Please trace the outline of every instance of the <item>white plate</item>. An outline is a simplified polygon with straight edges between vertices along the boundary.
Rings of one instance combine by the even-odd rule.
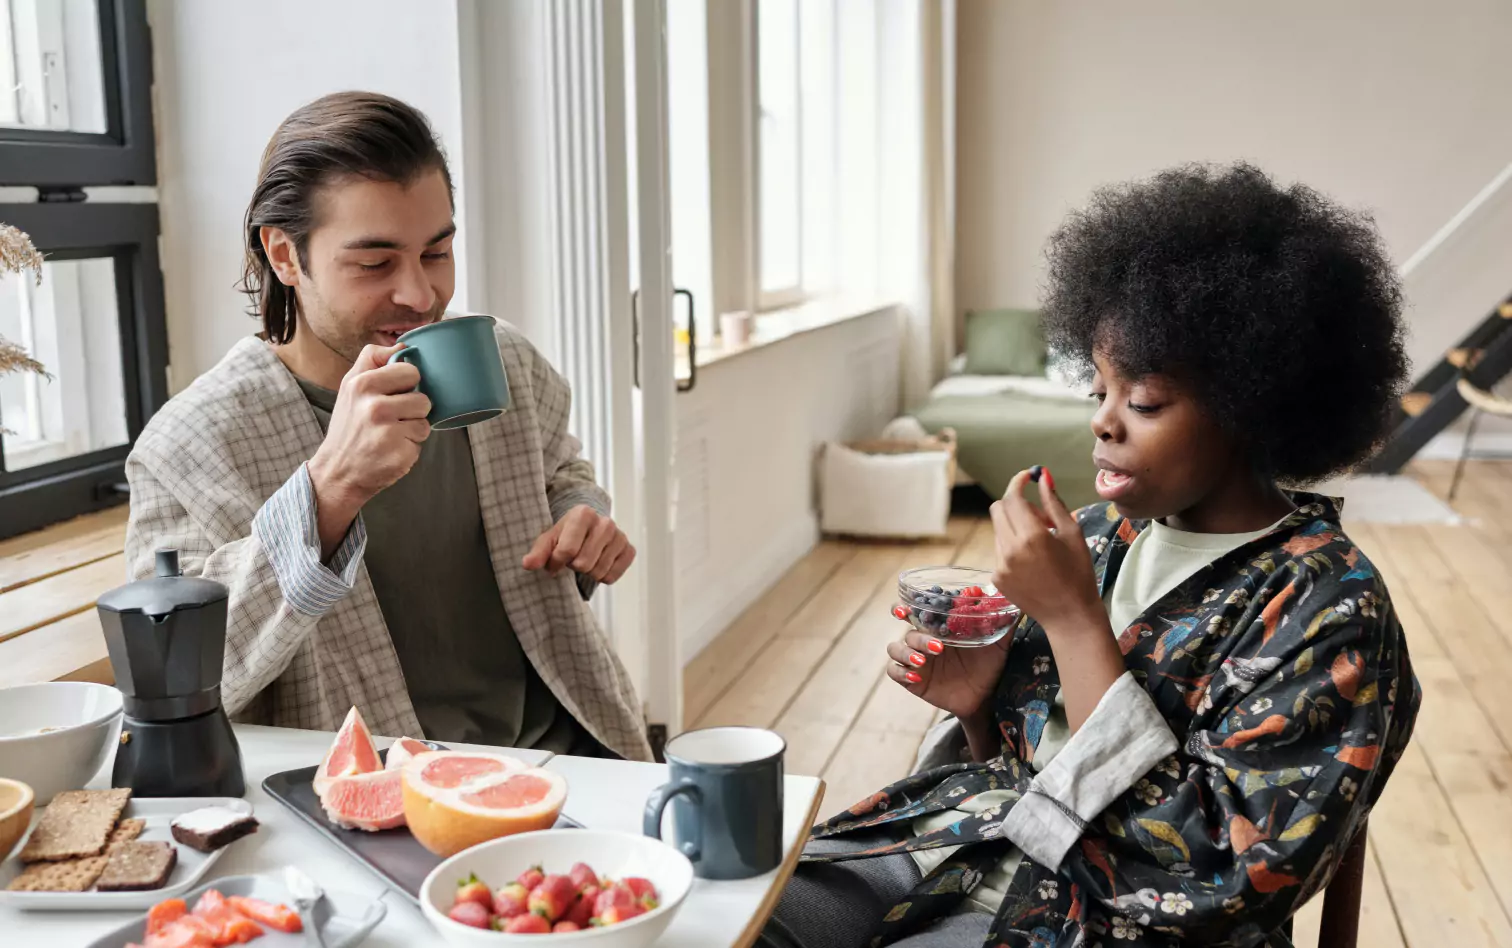
[[[193,810],[210,806],[221,806],[250,816],[254,810],[249,803],[239,798],[196,797],[192,798],[133,798],[127,805],[122,818],[141,818],[147,822],[139,841],[172,841],[177,849],[178,859],[166,886],[159,889],[136,892],[6,892],[6,887],[24,868],[17,855],[0,863],[0,903],[22,910],[43,911],[119,911],[146,910],[160,901],[184,893],[196,884],[230,846],[206,854],[173,840],[170,824],[175,817]],[[39,809],[32,823],[34,828],[44,811]],[[15,849],[18,855],[24,845],[24,841]]]
[[[328,948],[352,948],[363,940],[385,917],[386,905],[371,898],[336,892],[328,892],[314,910],[315,921]],[[276,874],[224,877],[197,889],[186,898],[191,908],[205,889],[213,888],[228,896],[244,896],[293,907],[293,897]],[[132,920],[110,933],[90,942],[88,948],[116,948],[144,941],[145,916]],[[299,948],[313,944],[307,933],[286,934],[264,926],[264,936],[252,942],[259,948]]]

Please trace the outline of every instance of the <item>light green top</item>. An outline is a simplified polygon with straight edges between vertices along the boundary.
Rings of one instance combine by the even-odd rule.
[[[1147,609],[1182,582],[1229,551],[1270,532],[1275,525],[1242,534],[1204,534],[1184,532],[1154,521],[1131,543],[1105,602],[1114,632],[1127,628]],[[982,882],[963,903],[960,911],[996,914],[1024,855],[1016,847],[996,869],[984,875]],[[985,791],[958,807],[915,819],[912,828],[915,836],[947,826],[963,817],[1018,798],[1013,790]],[[1063,695],[1058,692],[1030,766],[1038,774],[1067,744],[1071,737]],[[925,875],[949,858],[960,847],[949,847],[910,853]]]

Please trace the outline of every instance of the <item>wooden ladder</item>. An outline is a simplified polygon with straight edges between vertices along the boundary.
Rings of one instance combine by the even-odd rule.
[[[1365,467],[1369,473],[1397,474],[1429,441],[1455,421],[1468,406],[1457,387],[1459,379],[1464,378],[1477,388],[1488,390],[1512,370],[1512,297],[1508,297],[1425,374],[1401,400],[1394,415],[1391,432],[1381,450]]]

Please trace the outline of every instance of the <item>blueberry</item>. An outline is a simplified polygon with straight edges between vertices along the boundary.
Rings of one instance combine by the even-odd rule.
[[[930,587],[929,592],[936,594],[939,594],[943,592],[942,586],[937,585]]]
[[[931,600],[931,605],[936,608],[949,608],[950,604],[948,599],[941,597],[936,597]]]

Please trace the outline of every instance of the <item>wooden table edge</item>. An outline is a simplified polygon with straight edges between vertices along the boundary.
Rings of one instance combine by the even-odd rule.
[[[805,833],[778,868],[776,878],[741,936],[731,948],[751,948],[772,915],[782,894],[795,871],[812,827],[816,824],[818,813],[827,789],[825,781],[817,778],[816,792],[805,820]]]

